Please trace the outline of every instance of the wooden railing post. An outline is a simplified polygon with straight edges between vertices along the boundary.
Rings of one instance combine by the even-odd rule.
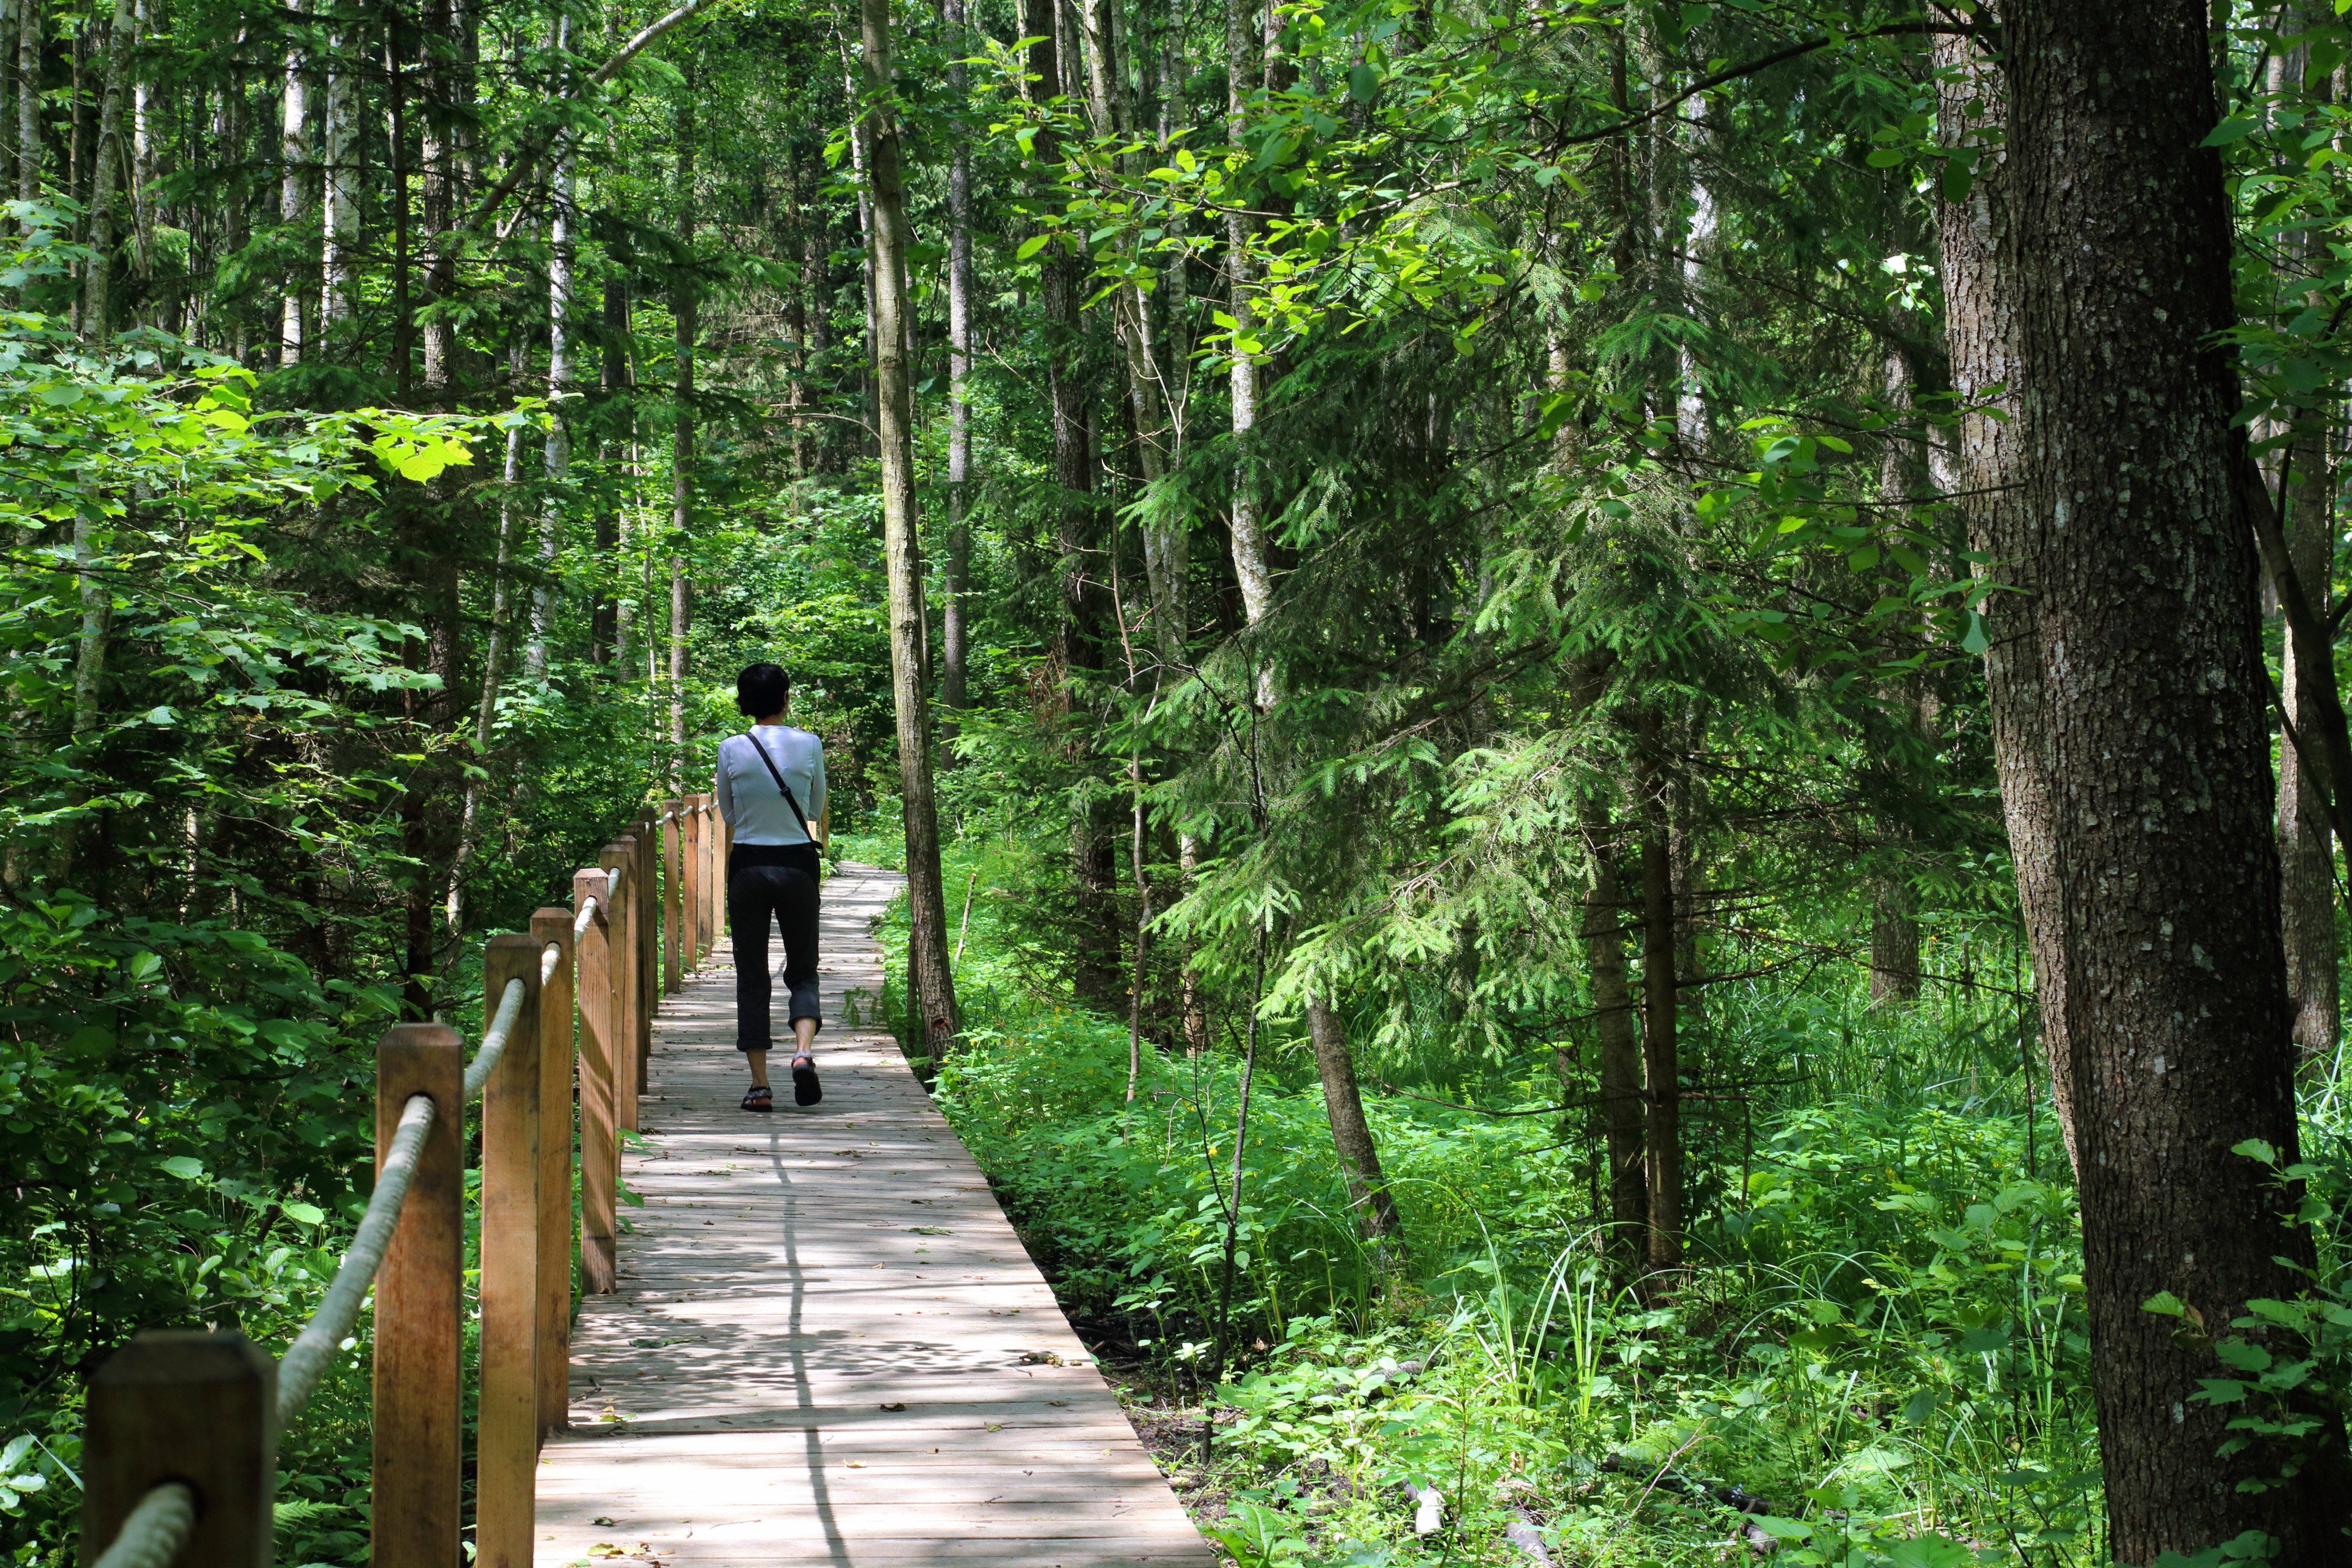
[[[188,1544],[174,1561],[179,1568],[271,1568],[275,1467],[276,1362],[239,1334],[160,1331],[140,1333],[98,1369],[87,1394],[81,1467],[83,1491],[79,1563],[89,1568],[115,1540],[122,1522],[151,1489],[166,1480],[184,1482],[195,1492],[197,1521]]]
[[[731,845],[731,830],[722,816],[714,808],[711,820],[715,831],[712,836],[710,864],[710,942],[713,949],[728,937],[728,868]]]
[[[636,1070],[635,1090],[640,1100],[649,1090],[652,1026],[660,995],[659,877],[660,849],[656,812],[649,808],[643,812],[634,833],[640,877],[635,910],[640,959],[639,982],[636,994],[638,1035],[635,1058]],[[632,1120],[632,1129],[640,1128],[641,1121]]]
[[[615,1127],[634,1131],[637,1124],[635,1048],[635,987],[638,967],[634,916],[636,906],[636,855],[635,838],[625,836],[607,845],[599,856],[599,864],[614,876],[615,891],[609,900],[609,949],[607,960],[614,1000],[611,1021],[612,1081]]]
[[[522,981],[525,995],[504,1052],[486,1086],[482,1125],[476,1558],[477,1568],[530,1568],[539,1426],[538,1320],[539,1314],[541,1125],[540,973],[542,942],[520,933],[494,936],[485,946],[486,1020],[495,1016],[509,981]]]
[[[582,1180],[581,1251],[585,1289],[593,1294],[613,1293],[616,1288],[617,1128],[614,1061],[616,1008],[612,961],[613,928],[609,907],[609,872],[602,868],[579,870],[574,877],[574,908],[596,901],[577,945],[577,1006],[580,1139]]]
[[[537,1426],[542,1436],[568,1426],[568,1350],[571,1310],[571,1229],[573,1131],[573,916],[571,910],[543,907],[530,917],[530,937],[541,953],[551,944],[559,950],[551,978],[539,993],[540,1077],[540,1142],[537,1293]]]
[[[664,993],[675,994],[681,985],[684,944],[681,939],[683,848],[685,801],[673,798],[666,803],[663,838],[664,875],[662,880],[663,915],[661,925],[663,942]]]
[[[683,941],[683,965],[688,972],[699,968],[703,952],[701,921],[703,797],[693,795],[684,798],[680,823],[681,834],[680,923]]]
[[[431,1097],[436,1114],[422,1147],[405,1203],[376,1282],[373,1358],[372,1561],[376,1568],[446,1568],[460,1560],[460,1278],[463,1236],[463,1049],[457,1033],[439,1024],[405,1024],[387,1030],[378,1050],[376,1144],[379,1171],[408,1099],[420,1093]]]

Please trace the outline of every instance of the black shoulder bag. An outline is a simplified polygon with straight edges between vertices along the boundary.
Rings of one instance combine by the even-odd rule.
[[[822,854],[822,846],[816,846],[815,836],[794,795],[772,759],[752,731],[747,731],[743,737],[751,743],[767,768],[810,844],[817,847]]]

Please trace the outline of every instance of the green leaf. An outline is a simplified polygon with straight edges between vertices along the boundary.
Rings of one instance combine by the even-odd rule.
[[[324,1210],[307,1203],[292,1202],[281,1205],[281,1210],[288,1217],[306,1226],[317,1226],[322,1224],[326,1217]]]
[[[1041,234],[1023,242],[1016,251],[1015,261],[1024,261],[1034,256],[1049,241],[1050,235]]]
[[[166,1158],[158,1162],[159,1168],[184,1180],[196,1180],[205,1174],[205,1167],[201,1161],[186,1154]]]
[[[1891,1568],[1960,1568],[1974,1562],[1974,1553],[1967,1547],[1937,1532],[1932,1531],[1897,1543],[1887,1552]]]
[[[2252,117],[2234,116],[2222,121],[2199,144],[2209,148],[2231,144],[2260,130],[2260,122]]]
[[[1810,1539],[1814,1533],[1813,1527],[1801,1521],[1769,1515],[1753,1515],[1751,1522],[1780,1541],[1801,1541]]]
[[[1961,646],[1969,654],[1981,656],[1989,649],[1990,642],[1981,616],[1971,609],[1968,615],[1968,629],[1963,637]]]
[[[1377,96],[1381,81],[1380,72],[1368,63],[1358,63],[1348,71],[1348,89],[1349,96],[1359,103],[1370,104]]]
[[[1948,203],[1958,203],[1965,198],[1972,184],[1977,162],[1975,150],[1956,150],[1945,159],[1939,180],[1939,189],[1942,198]]]

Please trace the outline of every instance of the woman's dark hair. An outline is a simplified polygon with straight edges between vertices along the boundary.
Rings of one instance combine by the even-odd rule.
[[[744,668],[738,676],[736,706],[740,713],[755,720],[768,717],[784,709],[791,687],[790,677],[783,668],[774,663],[757,663]]]

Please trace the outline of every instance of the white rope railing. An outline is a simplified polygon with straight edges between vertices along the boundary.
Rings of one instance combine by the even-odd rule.
[[[277,1421],[282,1432],[308,1403],[330,1360],[351,1331],[395,1230],[424,1142],[436,1116],[431,1098],[416,1094],[406,1102],[374,1189],[345,1258],[316,1312],[280,1361],[278,1380]]]
[[[277,1369],[273,1430],[282,1433],[299,1416],[356,1326],[396,1232],[437,1112],[432,1097],[420,1093],[407,1099],[388,1144],[376,1183],[347,1250],[317,1310],[282,1356]],[[191,1541],[201,1500],[194,1485],[177,1480],[157,1483],[125,1515],[114,1539],[95,1560],[95,1568],[171,1568]],[[518,1028],[530,991],[523,976],[508,979],[479,1048],[463,1074],[463,1103],[483,1093]],[[575,942],[585,934],[600,909],[619,908],[625,867],[610,865],[602,895],[582,899],[572,928]],[[541,990],[554,983],[568,952],[560,940],[544,944],[538,970]],[[664,813],[661,822],[681,821],[685,812]]]
[[[195,1501],[193,1489],[182,1482],[166,1482],[151,1489],[127,1517],[114,1541],[97,1560],[94,1568],[168,1568],[189,1541],[195,1521]]]
[[[527,989],[520,976],[508,980],[498,1008],[485,1032],[481,1047],[466,1069],[463,1079],[463,1096],[467,1102],[479,1096],[501,1058],[520,1016]]]

